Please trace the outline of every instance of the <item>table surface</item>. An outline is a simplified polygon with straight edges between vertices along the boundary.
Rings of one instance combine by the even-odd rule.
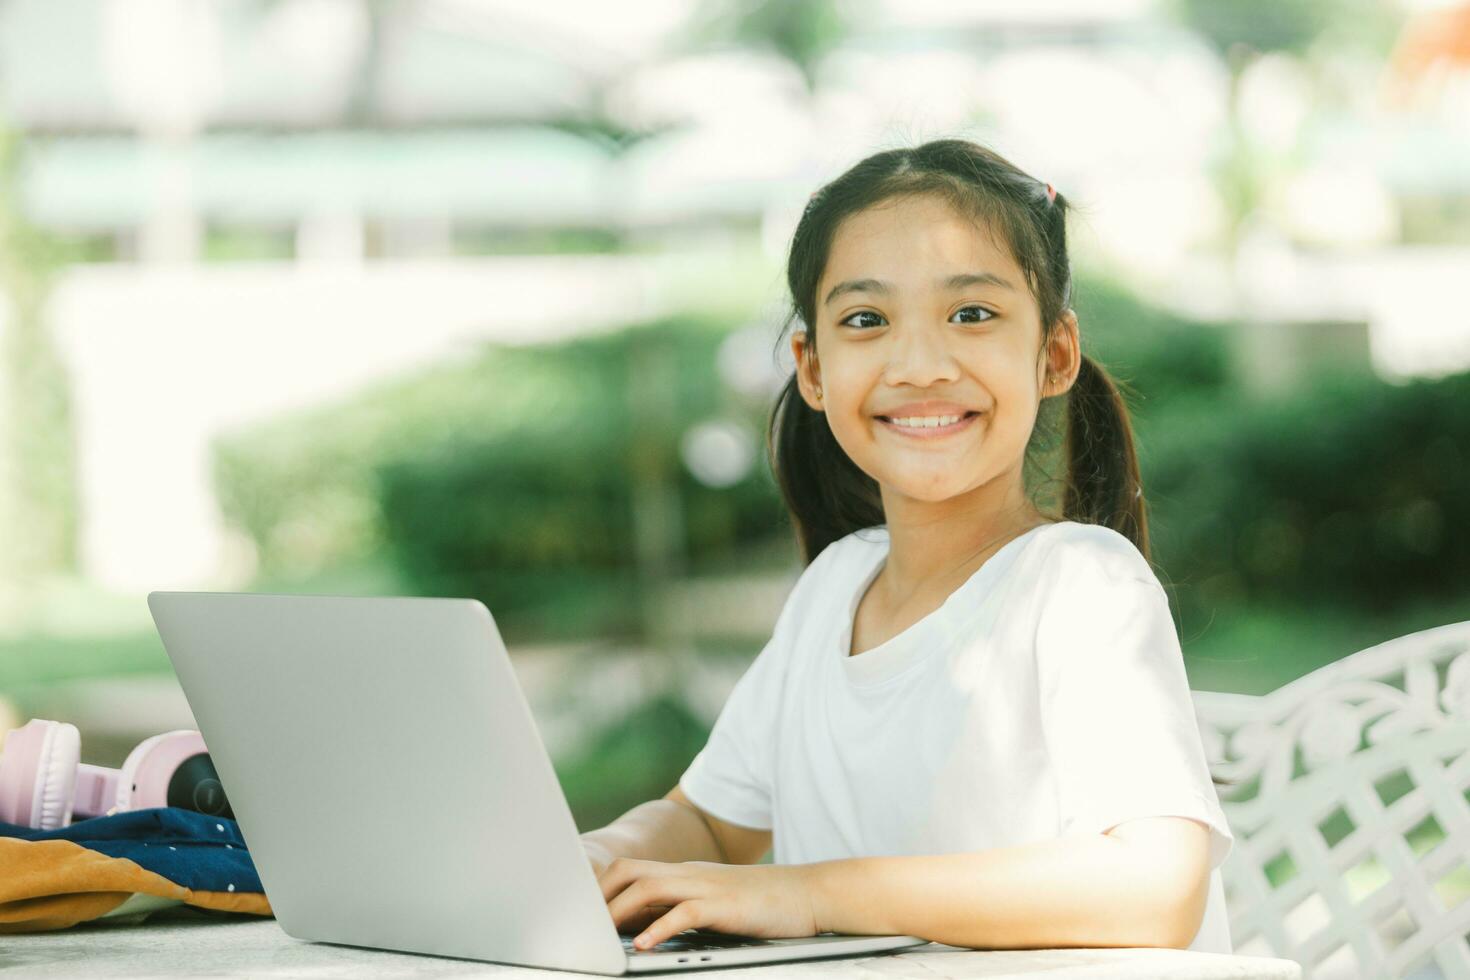
[[[55,978],[150,977],[309,977],[319,980],[331,978],[424,977],[586,978],[592,974],[530,968],[300,941],[286,935],[274,920],[185,918],[160,915],[142,924],[86,924],[55,932],[0,936],[0,977]],[[1151,948],[982,951],[932,944],[895,953],[688,972],[696,976],[725,973],[732,969],[762,972],[762,979],[786,977],[980,978],[1034,977],[1045,973],[1046,980],[1085,978],[1168,978],[1172,980],[1212,980],[1216,978],[1300,980],[1300,966],[1291,960]],[[678,976],[680,970],[632,976]]]

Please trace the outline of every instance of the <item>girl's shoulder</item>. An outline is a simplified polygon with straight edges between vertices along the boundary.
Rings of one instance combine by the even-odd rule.
[[[1149,562],[1130,538],[1115,529],[1102,525],[1071,521],[1062,521],[1044,528],[1039,536],[1035,568],[1041,576],[1095,575],[1110,580],[1133,578],[1157,583],[1157,576]]]
[[[810,563],[809,569],[825,568],[846,562],[856,555],[871,555],[886,551],[889,545],[889,532],[886,525],[876,525],[853,531],[827,545]]]
[[[806,566],[798,571],[789,587],[788,594],[778,624],[778,628],[790,620],[801,618],[812,608],[825,608],[834,602],[844,601],[849,590],[888,547],[888,532],[886,526],[880,525],[852,532],[827,544]]]

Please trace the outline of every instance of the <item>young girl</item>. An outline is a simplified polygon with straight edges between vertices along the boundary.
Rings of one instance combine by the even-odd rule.
[[[813,195],[792,241],[787,278],[801,326],[790,338],[797,365],[772,414],[772,460],[807,562],[766,645],[732,691],[705,746],[670,793],[583,837],[616,924],[645,949],[691,927],[761,937],[900,933],[969,948],[1160,946],[1231,952],[1219,867],[1234,841],[1210,779],[1167,598],[1150,564],[1144,503],[1125,405],[1102,367],[1081,354],[1065,235],[1066,198],[986,148],[956,139],[871,155]],[[1066,395],[1068,473],[1062,514],[1045,514],[1022,480],[1043,400]],[[757,865],[775,839],[774,865]]]

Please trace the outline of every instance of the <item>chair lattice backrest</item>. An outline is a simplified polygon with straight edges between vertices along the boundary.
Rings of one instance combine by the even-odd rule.
[[[1264,696],[1198,691],[1192,694],[1212,774],[1233,783],[1216,787],[1237,842],[1221,868],[1235,952],[1291,958],[1303,966],[1303,979],[1415,977],[1470,978],[1470,692],[1470,621],[1412,633],[1357,652]]]

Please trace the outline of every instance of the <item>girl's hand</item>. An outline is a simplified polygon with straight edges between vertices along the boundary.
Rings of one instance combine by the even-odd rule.
[[[689,928],[705,928],[723,933],[763,938],[797,938],[817,935],[808,871],[801,865],[733,865],[696,861],[673,863],[617,858],[598,879],[618,931],[644,930],[634,947],[645,950]]]

